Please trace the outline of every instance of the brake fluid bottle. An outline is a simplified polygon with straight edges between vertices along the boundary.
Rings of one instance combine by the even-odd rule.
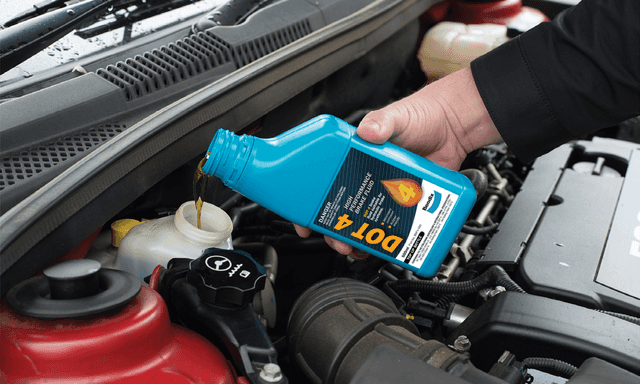
[[[390,143],[380,145],[368,143],[357,136],[354,127],[333,116],[321,115],[271,139],[262,139],[247,135],[239,136],[222,129],[215,134],[208,151],[208,158],[202,169],[208,175],[218,177],[230,188],[287,219],[401,266],[425,277],[434,276],[475,203],[476,194],[471,182],[464,176]]]

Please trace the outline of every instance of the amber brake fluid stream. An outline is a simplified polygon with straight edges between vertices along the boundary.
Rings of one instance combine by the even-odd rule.
[[[194,175],[193,186],[194,200],[196,209],[197,217],[197,228],[202,230],[201,224],[201,220],[202,208],[204,200],[205,195],[206,187],[209,177],[206,173],[203,172],[202,168],[208,159],[209,153],[200,162],[197,167],[196,171]]]

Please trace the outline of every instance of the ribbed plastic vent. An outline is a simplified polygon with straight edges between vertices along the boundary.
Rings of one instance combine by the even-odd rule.
[[[308,20],[304,20],[258,38],[234,48],[234,60],[238,68],[248,64],[254,61],[307,35],[312,32],[311,26]]]
[[[201,74],[228,63],[233,62],[237,69],[254,61],[312,32],[311,25],[307,19],[296,23],[243,44],[233,47],[215,35],[215,28],[190,36],[135,57],[97,70],[96,73],[121,88],[127,100],[132,100],[176,83]]]
[[[84,132],[77,133],[71,136],[47,143],[13,155],[0,159],[1,164],[0,171],[0,190],[6,189],[5,188],[54,166],[64,161],[88,150],[112,138],[126,129],[125,125],[115,124],[107,124],[94,128],[92,128]]]
[[[121,87],[127,100],[132,100],[181,81],[203,73],[231,61],[231,50],[229,46],[203,32],[188,37],[135,57],[97,70],[96,74]]]

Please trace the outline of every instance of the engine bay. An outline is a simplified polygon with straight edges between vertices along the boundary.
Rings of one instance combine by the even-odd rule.
[[[638,298],[625,276],[635,276],[637,270],[632,262],[614,264],[622,269],[608,270],[613,249],[630,246],[634,240],[634,226],[626,226],[627,236],[610,229],[638,218],[627,208],[637,202],[637,184],[629,180],[639,177],[640,148],[635,144],[613,139],[596,138],[564,145],[528,166],[520,163],[502,146],[486,147],[467,160],[464,169],[476,169],[474,185],[486,188],[435,278],[425,279],[372,255],[358,260],[331,250],[319,235],[304,239],[297,236],[291,223],[227,188],[215,179],[209,181],[207,201],[229,195],[220,205],[233,222],[232,249],[208,249],[200,258],[172,258],[166,266],[148,270],[143,289],[125,295],[125,312],[139,304],[127,301],[138,295],[152,296],[166,306],[171,322],[201,334],[218,349],[233,366],[239,382],[315,382],[319,383],[400,382],[395,360],[410,367],[417,363],[424,382],[462,383],[595,382],[604,368],[615,370],[606,379],[618,382],[637,382],[638,352]],[[38,310],[39,303],[19,292],[25,284],[8,294],[14,309],[24,305],[28,316],[39,318],[80,317],[76,320],[33,320],[79,330],[94,316],[109,324],[123,303],[96,310],[83,299],[82,313],[57,305],[54,317]],[[83,261],[93,261],[108,272],[125,256],[112,243],[112,225],[108,224],[91,239]],[[176,210],[160,205],[152,190],[120,215],[142,221],[173,217]],[[37,297],[54,297],[52,284],[36,287]],[[383,367],[398,374],[393,380],[373,374]],[[566,228],[570,223],[578,229],[586,223],[588,232],[554,229],[554,223]],[[586,193],[567,193],[577,177]],[[221,280],[214,276],[219,271],[229,271],[229,278]],[[178,171],[172,184],[185,177]],[[212,266],[211,258],[225,260]],[[10,315],[4,306],[3,321]],[[598,203],[589,200],[589,195],[599,198]],[[45,276],[35,278],[41,286]],[[537,249],[550,246],[554,252]],[[260,373],[274,369],[272,376]],[[611,196],[609,205],[601,198]],[[618,277],[606,281],[609,273]]]
[[[317,15],[306,2],[297,9],[314,15],[290,42],[274,49],[272,55],[238,64],[245,41],[234,42],[234,31],[245,32],[281,11],[278,1],[244,27],[212,28],[222,52],[235,51],[221,64],[139,94],[129,84],[110,88],[127,68],[115,65],[75,79],[96,86],[84,91],[110,115],[113,136],[52,173],[47,170],[17,186],[2,184],[11,206],[3,207],[2,302],[0,309],[0,379],[9,382],[166,382],[252,384],[281,383],[394,384],[408,381],[455,384],[474,383],[640,383],[640,173],[640,143],[624,136],[623,127],[611,127],[600,137],[588,137],[565,144],[529,164],[522,163],[502,143],[471,152],[460,169],[476,188],[477,202],[435,276],[427,279],[375,256],[362,253],[346,256],[331,249],[320,234],[299,238],[292,223],[211,178],[206,181],[202,230],[196,230],[194,178],[213,133],[220,126],[264,139],[275,136],[321,113],[331,113],[356,127],[367,112],[414,92],[426,81],[415,59],[415,42],[422,31],[417,18],[405,18],[438,2],[417,1],[369,8],[369,19],[350,9],[363,24],[346,24],[324,45],[312,40],[340,12],[323,3]],[[36,161],[19,151],[39,145],[29,136],[43,116],[52,119],[52,137],[78,137],[96,127],[60,120],[65,113],[41,111],[14,126],[28,127],[2,148],[7,155],[3,177]],[[79,112],[78,93],[60,102],[71,112]],[[215,72],[216,82],[194,92],[196,81]],[[43,90],[50,95],[74,88],[68,81]],[[206,246],[205,232],[214,233],[214,246]],[[4,101],[4,108],[29,105]],[[24,92],[34,100],[45,94]],[[7,100],[20,100],[14,89]],[[191,39],[207,41],[203,32]]]

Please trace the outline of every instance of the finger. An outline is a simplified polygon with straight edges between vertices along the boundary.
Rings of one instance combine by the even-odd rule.
[[[310,236],[312,232],[310,229],[303,227],[300,226],[296,224],[294,224],[294,228],[296,232],[300,237],[305,238],[309,237]]]
[[[354,248],[352,253],[349,256],[354,260],[363,260],[369,257],[370,256],[367,252],[357,249]]]
[[[350,246],[342,242],[336,240],[332,238],[325,236],[324,238],[328,245],[339,253],[344,255],[348,255],[352,253],[354,249]]]
[[[394,133],[396,122],[396,118],[395,114],[391,113],[389,109],[385,108],[380,110],[372,111],[365,116],[359,125],[356,131],[359,137],[369,142],[376,144],[381,144],[389,140]]]

